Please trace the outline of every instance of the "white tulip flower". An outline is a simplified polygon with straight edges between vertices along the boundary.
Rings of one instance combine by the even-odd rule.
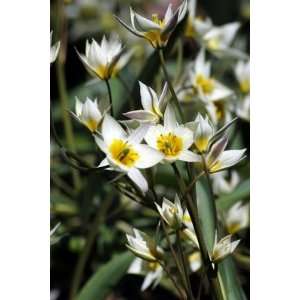
[[[129,112],[122,114],[131,119],[136,120],[142,123],[151,123],[155,124],[159,122],[163,115],[162,111],[164,110],[166,103],[166,96],[168,89],[167,83],[165,83],[162,92],[160,96],[158,97],[157,93],[150,87],[139,81],[141,101],[144,110],[137,110]]]
[[[100,126],[106,111],[102,112],[101,111],[98,105],[97,99],[91,100],[88,96],[86,99],[84,103],[82,103],[76,96],[75,113],[71,112],[72,116],[82,124],[85,126],[93,133],[97,132]]]
[[[192,253],[187,257],[190,267],[191,271],[194,272],[198,271],[198,270],[202,267],[203,263],[201,255],[202,254],[198,251]]]
[[[183,216],[183,220],[182,218],[184,225],[188,228],[183,229],[182,232],[183,236],[187,239],[192,242],[193,245],[197,248],[199,248],[199,244],[198,241],[193,224],[189,212],[188,214],[188,210],[186,209]]]
[[[146,276],[141,287],[141,291],[143,291],[150,287],[152,284],[152,288],[155,288],[159,283],[163,276],[163,269],[159,263],[155,261],[156,262],[151,262],[143,260],[140,258],[135,258],[133,262],[131,264],[127,272],[127,273],[132,274],[142,275]]]
[[[215,263],[218,263],[234,252],[240,241],[241,240],[237,240],[233,242],[231,241],[232,235],[228,235],[223,238],[219,241],[217,239],[217,232],[215,235],[215,240],[213,249],[212,253],[210,257],[211,261]]]
[[[165,222],[171,227],[175,229],[179,229],[181,227],[183,216],[183,211],[180,200],[177,194],[176,193],[174,203],[165,198],[163,199],[162,206],[159,206],[156,202],[155,204],[159,213]]]
[[[230,234],[234,234],[239,231],[249,226],[249,203],[245,204],[244,204],[240,201],[239,201],[230,208],[226,214],[225,219],[225,224],[227,229]]]
[[[145,233],[137,229],[133,228],[133,235],[127,234],[126,235],[128,243],[126,246],[130,250],[138,257],[148,261],[151,262],[156,262],[162,259],[164,252],[162,248],[158,246],[154,240],[149,236]]]
[[[246,54],[239,50],[231,47],[231,45],[241,25],[239,22],[230,23],[220,26],[214,26],[204,34],[201,40],[204,46],[212,53],[216,56],[220,58],[226,57],[230,57],[243,59],[247,59],[248,57]]]
[[[225,136],[221,138],[212,145],[209,151],[206,156],[206,165],[210,173],[213,173],[221,171],[235,165],[243,159],[245,158],[244,154],[245,154],[246,149],[238,150],[230,150],[224,151],[226,147],[228,140],[229,139]]]
[[[239,84],[240,95],[240,99],[237,100],[236,107],[236,114],[241,118],[247,121],[251,120],[250,119],[250,62],[239,61],[236,65],[234,70],[235,76]]]
[[[174,111],[170,104],[166,108],[164,115],[164,125],[158,124],[154,126],[151,126],[146,135],[145,134],[145,139],[148,145],[159,151],[163,154],[165,161],[169,162],[173,162],[179,160],[190,162],[195,162],[200,161],[200,156],[188,150],[193,143],[193,132],[189,129],[183,125],[179,125],[176,120],[175,112]]]
[[[116,35],[113,35],[107,40],[105,36],[103,36],[100,46],[94,39],[90,42],[87,39],[86,43],[85,54],[81,54],[77,52],[81,61],[82,61],[88,72],[93,76],[102,80],[107,80],[118,73],[128,62],[133,53],[130,51],[125,54],[121,43]]]
[[[197,1],[195,0],[189,0],[188,3],[188,12],[189,12],[187,24],[185,31],[185,36],[193,38],[200,37],[204,35],[207,31],[211,29],[213,25],[211,19],[207,17],[205,18],[199,17],[201,16],[196,16],[196,7]]]
[[[211,175],[212,180],[213,190],[216,195],[229,193],[233,191],[236,188],[240,181],[240,177],[236,171],[232,171],[231,175],[228,179],[228,174],[226,171],[222,171]]]
[[[95,140],[100,149],[106,154],[106,158],[101,162],[100,167],[109,165],[114,170],[126,173],[129,178],[145,193],[148,189],[148,184],[142,173],[138,170],[141,169],[150,168],[158,163],[163,159],[163,155],[158,151],[146,145],[141,143],[149,127],[146,125],[142,125],[128,135],[126,132],[116,120],[107,114],[104,117],[101,128],[102,137],[95,136]]]
[[[215,79],[211,77],[211,62],[205,60],[205,50],[206,49],[202,48],[196,58],[194,66],[190,73],[190,80],[193,86],[197,91],[199,95],[200,99],[206,103],[208,103],[224,99],[229,97],[233,95],[233,91],[231,90]]]
[[[54,62],[56,59],[58,55],[60,47],[60,41],[56,42],[53,46],[52,43],[52,37],[53,31],[51,31],[50,34],[50,64]]]
[[[118,21],[127,29],[134,34],[139,37],[141,37],[149,41],[154,48],[161,48],[165,47],[168,41],[171,34],[174,30],[176,26],[184,17],[186,13],[187,9],[187,0],[184,0],[174,13],[172,10],[172,6],[170,3],[166,11],[163,19],[159,18],[158,14],[153,14],[151,20],[146,18],[142,16],[137,13],[130,7],[131,26],[128,25],[123,21],[117,17]]]

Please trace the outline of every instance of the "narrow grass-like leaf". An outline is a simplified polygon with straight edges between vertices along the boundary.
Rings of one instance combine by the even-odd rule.
[[[133,259],[133,254],[126,252],[115,256],[108,262],[100,267],[97,272],[93,275],[83,287],[80,292],[76,300],[104,300],[111,291],[118,283],[124,275]]]

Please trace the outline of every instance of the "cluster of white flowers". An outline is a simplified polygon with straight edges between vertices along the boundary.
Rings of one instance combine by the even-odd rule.
[[[250,91],[249,62],[246,54],[231,46],[241,24],[236,22],[216,27],[208,17],[204,19],[196,16],[196,0],[185,1],[174,11],[170,3],[162,19],[154,13],[150,21],[130,8],[131,26],[117,17],[118,21],[132,33],[147,40],[157,52],[167,45],[172,33],[189,11],[185,32],[185,36],[195,38],[202,46],[194,61],[190,62],[175,89],[181,109],[190,104],[201,104],[201,110],[197,110],[195,119],[186,122],[178,119],[173,102],[168,99],[168,88],[172,92],[170,82],[162,84],[160,94],[143,82],[139,82],[141,104],[139,109],[123,113],[127,120],[120,122],[112,115],[111,107],[102,107],[97,99],[93,100],[88,98],[83,102],[76,98],[75,112],[71,112],[75,119],[88,129],[93,136],[98,147],[105,156],[98,166],[107,170],[122,173],[128,176],[130,183],[145,196],[149,190],[149,183],[143,170],[162,164],[174,164],[178,161],[183,161],[195,170],[212,174],[212,187],[215,194],[229,193],[236,187],[240,180],[238,173],[234,170],[228,180],[226,170],[240,162],[245,156],[246,149],[236,150],[225,150],[229,140],[227,132],[234,122],[234,114],[249,122]],[[94,40],[86,41],[85,54],[77,52],[80,59],[90,75],[107,82],[124,68],[132,56],[133,50],[125,51],[117,35],[112,35],[108,40],[104,35],[100,44]],[[160,203],[153,203],[157,210],[163,223],[173,232],[177,232],[182,240],[186,241],[190,250],[188,255],[189,269],[194,272],[200,269],[205,263],[202,259],[203,249],[201,249],[198,237],[183,195],[176,195],[173,203],[164,197]],[[130,273],[146,275],[142,290],[159,282],[163,276],[166,250],[156,240],[138,229],[133,229],[133,234],[127,234],[128,247],[137,257],[129,268]],[[232,253],[239,244],[239,240],[232,241],[232,235],[249,225],[249,206],[238,202],[226,212],[224,224],[225,230],[229,234],[218,240],[216,232],[213,249],[208,255],[210,262],[215,265]],[[219,59],[233,59],[237,60],[232,71],[235,76],[238,87],[238,93],[217,78],[212,66],[212,61],[208,60],[212,55]],[[51,49],[51,63],[56,59],[60,45],[58,41]],[[134,128],[130,126],[129,120],[134,120],[138,126]]]

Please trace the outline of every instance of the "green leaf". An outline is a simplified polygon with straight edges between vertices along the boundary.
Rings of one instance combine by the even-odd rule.
[[[245,300],[247,299],[238,279],[238,276],[236,268],[232,257],[227,257],[223,262],[219,264],[218,269],[219,267],[219,274],[223,283],[225,291],[227,298],[227,300]]]
[[[76,300],[104,300],[111,291],[118,283],[124,275],[133,259],[133,254],[126,252],[115,256],[108,262],[101,266],[82,288],[77,297]]]
[[[237,202],[246,198],[250,196],[250,179],[247,179],[242,182],[232,193],[224,195],[218,198],[216,203],[218,208],[222,210],[226,210],[228,209]]]
[[[207,188],[206,188],[204,184],[199,181],[196,184],[196,188],[197,204],[201,227],[204,238],[209,251],[212,251],[214,242],[214,238],[216,225],[214,219],[213,209],[214,209],[212,202],[208,194]]]

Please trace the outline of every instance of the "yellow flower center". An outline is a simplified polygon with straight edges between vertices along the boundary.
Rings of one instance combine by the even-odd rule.
[[[167,156],[171,157],[175,157],[176,156],[182,151],[183,143],[181,138],[171,133],[170,133],[163,135],[162,133],[157,139],[157,147],[159,151],[160,151]]]
[[[192,38],[193,37],[196,35],[196,32],[194,27],[192,18],[190,17],[189,16],[185,31],[185,36],[188,37]]]
[[[196,139],[195,144],[197,148],[201,153],[206,151],[208,146],[209,139],[206,137],[200,137]]]
[[[220,42],[219,38],[215,37],[216,38],[213,38],[207,41],[207,47],[211,50],[218,50],[220,47]]]
[[[120,139],[114,139],[109,148],[109,152],[110,152],[113,159],[123,165],[127,167],[132,167],[139,158],[139,154],[135,151],[131,145],[124,141]]]
[[[250,91],[250,80],[248,79],[246,79],[240,82],[240,91],[245,94],[248,94]]]
[[[159,267],[160,266],[158,262],[150,262],[146,264],[148,265],[147,266],[150,271],[156,271]]]
[[[215,86],[214,81],[212,78],[207,78],[204,76],[200,74],[196,76],[196,82],[197,86],[201,87],[204,93],[205,94],[209,94],[213,91]]]
[[[220,120],[224,120],[225,116],[225,106],[223,101],[215,101],[214,104],[215,106],[217,119],[220,121]]]
[[[178,209],[175,207],[171,207],[170,206],[169,211],[171,214],[175,214],[178,213]]]
[[[157,24],[162,28],[165,24],[164,20],[159,19],[158,14],[152,14],[152,21]]]
[[[105,80],[110,78],[111,76],[108,71],[110,69],[105,65],[99,65],[95,71],[99,78],[100,76],[100,79]]]
[[[191,218],[189,214],[184,214],[183,219],[183,221],[187,223],[191,222]]]
[[[85,120],[84,123],[88,129],[92,132],[95,132],[97,130],[98,126],[98,122],[94,119],[87,119],[89,120]]]

